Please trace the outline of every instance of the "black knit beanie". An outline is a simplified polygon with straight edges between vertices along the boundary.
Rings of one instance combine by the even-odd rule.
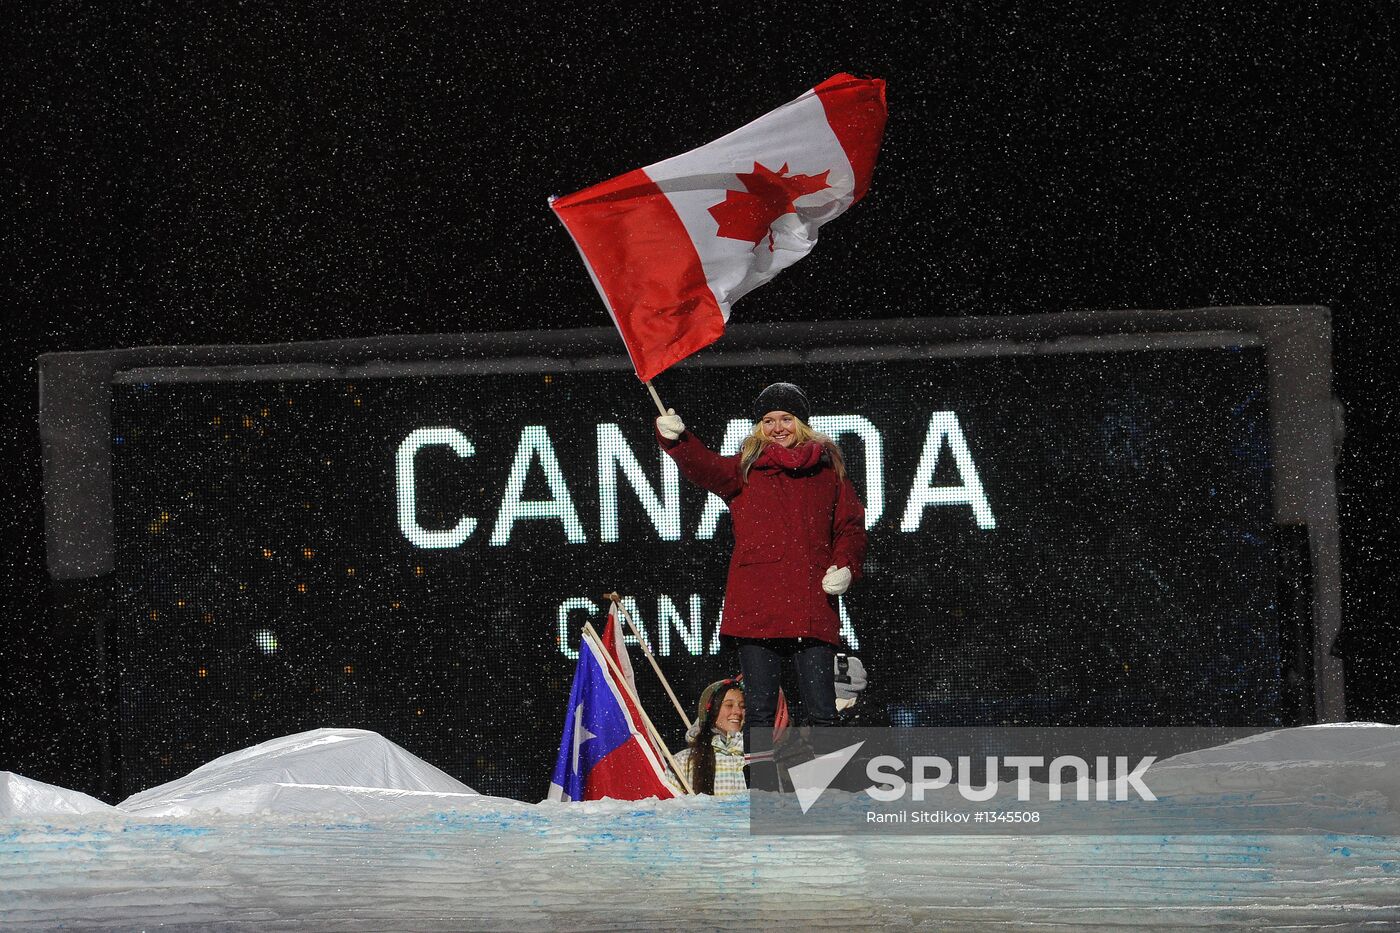
[[[796,416],[805,423],[809,421],[810,409],[808,398],[800,388],[791,383],[779,382],[768,386],[760,393],[755,401],[753,411],[753,421],[760,421],[769,411],[786,411]]]

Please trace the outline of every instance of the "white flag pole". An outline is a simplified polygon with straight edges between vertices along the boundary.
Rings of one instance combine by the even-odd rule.
[[[589,638],[593,646],[606,663],[618,685],[634,703],[653,739],[661,748],[677,779],[687,794],[693,796],[694,792],[680,767],[660,736],[658,731],[650,719],[636,694],[626,680],[617,664],[602,647],[600,637],[589,621],[584,623],[583,630],[584,637]]]
[[[668,413],[666,408],[659,396],[651,381],[647,379],[644,383],[660,414],[664,416]]]
[[[615,609],[629,625],[636,636],[641,647],[672,703],[685,725],[687,734],[692,727],[692,723],[678,699],[654,656],[644,635],[621,602],[621,598],[617,592],[605,593],[604,598],[609,600],[613,605]]]

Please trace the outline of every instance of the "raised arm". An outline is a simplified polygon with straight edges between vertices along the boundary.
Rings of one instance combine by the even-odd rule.
[[[672,412],[657,419],[657,439],[663,450],[675,460],[681,472],[688,480],[726,500],[738,494],[742,489],[737,456],[722,456],[708,449],[694,433],[685,428],[679,417]]]

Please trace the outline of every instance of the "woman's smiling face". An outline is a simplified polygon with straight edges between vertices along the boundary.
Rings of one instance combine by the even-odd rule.
[[[715,728],[723,732],[733,734],[742,731],[745,714],[744,692],[736,688],[730,688],[726,692],[715,717]]]
[[[798,420],[792,413],[784,411],[771,411],[764,415],[760,423],[764,436],[769,440],[777,443],[786,448],[791,447],[796,443],[796,432]]]

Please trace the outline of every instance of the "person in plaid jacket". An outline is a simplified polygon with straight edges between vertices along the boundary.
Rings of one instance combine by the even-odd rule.
[[[675,756],[677,764],[684,772],[695,793],[721,797],[745,792],[743,728],[745,709],[743,688],[738,678],[727,678],[709,685],[702,693],[697,708],[697,717],[687,734],[688,747]],[[674,775],[667,773],[668,782],[676,791],[681,789]]]

